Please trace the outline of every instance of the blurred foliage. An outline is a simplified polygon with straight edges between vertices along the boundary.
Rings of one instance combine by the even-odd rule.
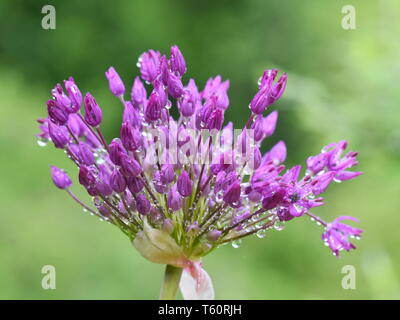
[[[37,129],[35,119],[46,114],[45,103],[54,84],[73,75],[82,90],[95,95],[104,112],[104,129],[109,140],[118,134],[121,112],[119,102],[109,93],[104,71],[113,64],[129,87],[137,74],[136,61],[140,53],[150,48],[167,52],[172,44],[178,44],[185,55],[188,66],[187,80],[192,76],[201,87],[208,77],[218,74],[231,80],[230,96],[231,104],[225,118],[242,126],[248,116],[248,103],[256,91],[257,79],[265,68],[278,67],[290,75],[284,99],[275,106],[280,112],[277,133],[264,145],[268,147],[283,138],[288,144],[288,164],[303,163],[307,156],[318,153],[322,145],[346,138],[352,149],[360,152],[360,169],[366,173],[357,180],[330,187],[326,197],[327,205],[314,211],[329,220],[338,215],[349,214],[360,218],[365,233],[356,250],[337,259],[322,245],[320,228],[305,218],[288,223],[284,231],[273,232],[263,239],[246,239],[239,250],[225,246],[205,259],[205,266],[213,279],[218,298],[255,299],[380,299],[400,297],[400,254],[398,249],[400,156],[400,92],[398,88],[400,68],[400,3],[396,0],[365,1],[351,0],[357,11],[357,30],[348,31],[341,28],[341,8],[350,1],[275,0],[163,1],[80,1],[2,0],[0,4],[0,80],[1,162],[0,199],[2,205],[0,236],[0,298],[45,299],[156,299],[164,267],[144,261],[118,230],[84,213],[62,192],[52,186],[49,175],[49,164],[55,164],[68,169],[74,176],[75,170],[63,154],[51,147],[39,149],[34,140]],[[57,290],[41,289],[41,268],[49,263],[57,269]],[[357,290],[341,289],[341,268],[349,263],[357,269]],[[44,4],[53,4],[57,11],[57,30],[43,30],[41,9]],[[80,188],[75,190],[89,201]]]

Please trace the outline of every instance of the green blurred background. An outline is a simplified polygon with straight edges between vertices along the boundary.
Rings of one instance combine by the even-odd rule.
[[[46,115],[45,103],[54,84],[73,74],[82,91],[89,91],[95,95],[104,112],[104,130],[109,140],[118,134],[121,115],[120,103],[109,92],[104,72],[111,64],[117,69],[129,88],[138,71],[135,65],[140,53],[152,47],[166,53],[172,44],[178,44],[185,56],[188,67],[186,79],[193,76],[202,87],[208,77],[218,74],[231,80],[230,96],[231,106],[225,117],[242,126],[248,115],[248,103],[256,91],[257,79],[265,68],[277,67],[289,74],[286,94],[274,107],[280,111],[277,132],[265,144],[266,148],[282,138],[288,145],[288,165],[303,163],[307,156],[318,153],[322,145],[347,138],[351,149],[359,151],[360,169],[366,173],[354,181],[331,186],[326,195],[327,205],[313,211],[329,221],[339,215],[352,215],[360,218],[365,233],[356,250],[336,259],[320,240],[322,230],[307,218],[291,221],[282,232],[271,232],[265,239],[247,238],[238,250],[227,245],[205,258],[205,267],[213,279],[217,299],[371,299],[400,298],[399,204],[400,154],[400,94],[399,85],[400,63],[400,4],[399,0],[353,1],[225,0],[213,1],[163,0],[155,1],[40,1],[2,0],[0,4],[0,81],[1,167],[0,194],[1,207],[0,226],[0,299],[157,299],[164,267],[146,262],[118,230],[81,211],[64,193],[53,186],[49,173],[49,163],[76,172],[63,153],[51,147],[39,148],[34,136],[38,131],[35,119]],[[43,290],[41,268],[45,265],[54,265],[57,272],[57,290]],[[346,265],[354,265],[357,272],[356,290],[343,290],[341,268]],[[356,30],[343,30],[341,8],[348,3],[356,7]],[[56,7],[56,30],[43,30],[41,9],[47,3]],[[75,191],[89,201],[80,188],[75,185]]]

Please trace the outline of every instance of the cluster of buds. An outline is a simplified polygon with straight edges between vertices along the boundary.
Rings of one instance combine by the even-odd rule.
[[[305,171],[301,177],[301,165],[285,170],[286,146],[282,140],[262,156],[260,149],[262,141],[273,134],[278,117],[277,110],[263,115],[284,93],[288,77],[284,73],[277,79],[278,69],[266,70],[260,79],[258,91],[250,102],[250,116],[244,128],[234,129],[232,122],[224,125],[224,114],[229,105],[228,91],[230,82],[217,76],[208,80],[203,90],[199,90],[195,80],[190,79],[185,86],[181,80],[186,71],[186,63],[178,46],[172,46],[169,58],[157,51],[151,50],[142,54],[138,61],[141,76],[134,79],[130,97],[126,97],[125,85],[113,66],[105,73],[111,93],[121,101],[123,109],[120,136],[108,143],[101,132],[102,110],[89,92],[83,97],[73,78],[64,82],[65,90],[59,83],[52,91],[52,99],[47,101],[48,117],[39,120],[41,132],[38,136],[40,146],[52,141],[55,147],[62,149],[77,166],[79,182],[93,199],[93,205],[85,204],[71,190],[72,183],[66,172],[53,166],[51,168],[53,181],[58,188],[63,189],[88,212],[120,228],[132,241],[141,254],[150,261],[185,267],[190,266],[191,274],[201,273],[198,263],[201,258],[223,244],[231,243],[236,249],[244,237],[254,234],[262,239],[269,230],[282,230],[287,221],[306,215],[324,227],[323,240],[336,256],[340,251],[355,248],[348,238],[359,237],[362,231],[338,222],[344,219],[356,220],[350,217],[340,217],[330,224],[310,212],[312,208],[323,205],[322,195],[331,183],[352,179],[362,173],[348,170],[357,164],[357,153],[351,151],[345,154],[346,142],[333,143],[323,148],[321,154],[307,158]],[[173,119],[169,109],[175,104],[179,112],[179,119]]]

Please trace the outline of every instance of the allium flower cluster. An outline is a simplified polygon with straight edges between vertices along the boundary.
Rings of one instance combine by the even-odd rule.
[[[102,110],[90,92],[83,95],[72,77],[64,82],[64,88],[58,83],[52,91],[52,98],[47,101],[48,118],[38,120],[42,132],[38,135],[40,146],[52,141],[55,147],[63,150],[78,167],[78,180],[92,198],[93,205],[86,205],[73,194],[70,188],[72,183],[66,172],[53,166],[51,170],[53,181],[58,188],[66,190],[85,210],[118,227],[129,237],[142,255],[150,261],[186,268],[188,274],[199,281],[207,275],[201,268],[201,258],[223,244],[230,243],[237,248],[244,237],[255,234],[262,239],[269,230],[282,230],[287,221],[307,215],[325,228],[322,238],[336,256],[340,251],[355,248],[349,241],[349,237],[359,237],[362,231],[340,223],[342,219],[357,220],[350,217],[341,217],[329,224],[309,211],[324,204],[322,196],[331,183],[353,179],[362,173],[348,170],[357,164],[357,153],[352,151],[345,153],[347,141],[329,144],[318,154],[307,159],[304,173],[300,165],[285,169],[286,147],[282,140],[263,155],[260,150],[263,141],[274,133],[278,115],[277,110],[264,115],[283,94],[287,83],[287,74],[278,75],[278,69],[266,70],[259,81],[259,87],[250,103],[250,116],[244,128],[236,129],[230,121],[224,127],[224,115],[229,105],[228,91],[230,82],[218,76],[209,79],[201,91],[194,79],[181,81],[186,72],[185,59],[177,46],[172,46],[169,57],[153,50],[143,53],[138,62],[141,77],[136,77],[129,96],[117,71],[112,66],[105,73],[111,93],[121,101],[123,109],[120,136],[107,143],[101,131]],[[179,112],[179,118],[174,120],[169,111],[174,104]]]

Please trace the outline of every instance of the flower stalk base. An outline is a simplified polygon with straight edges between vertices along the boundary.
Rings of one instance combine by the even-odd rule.
[[[183,269],[181,268],[175,267],[171,265],[166,265],[164,277],[159,299],[162,300],[175,300],[179,285]]]

